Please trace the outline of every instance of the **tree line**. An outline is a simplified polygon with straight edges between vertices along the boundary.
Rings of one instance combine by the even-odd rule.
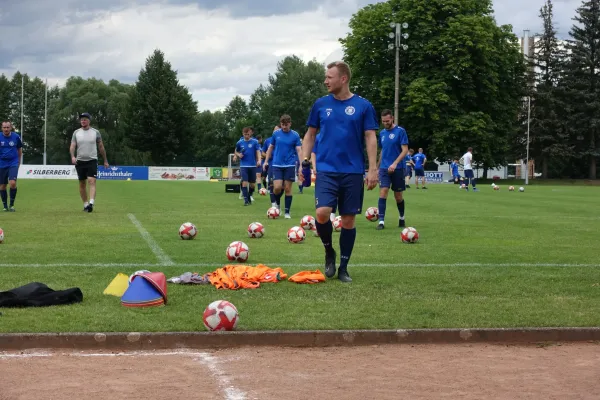
[[[551,0],[546,0],[539,11],[543,28],[534,44],[533,58],[526,60],[522,54],[519,41],[509,25],[498,26],[494,18],[491,0],[389,0],[363,7],[349,20],[350,31],[340,42],[353,73],[352,90],[371,101],[378,111],[394,108],[394,51],[390,51],[390,22],[408,23],[408,37],[401,42],[409,47],[401,50],[399,122],[408,130],[411,147],[424,147],[429,158],[444,163],[461,154],[470,146],[475,148],[475,158],[483,169],[504,165],[525,157],[528,107],[531,103],[530,153],[543,177],[596,178],[600,138],[600,0],[584,0],[579,8],[566,45],[561,47],[554,28]],[[326,93],[323,83],[325,76],[324,65],[314,60],[305,62],[293,54],[279,62],[275,72],[246,99],[236,95],[223,111],[199,110],[188,89],[180,83],[175,72],[161,50],[156,50],[147,58],[135,84],[72,77],[62,86],[48,89],[48,164],[64,164],[69,162],[68,148],[72,133],[78,126],[78,114],[83,111],[91,112],[94,126],[102,132],[110,163],[118,165],[182,165],[213,166],[224,165],[244,126],[253,126],[257,135],[269,136],[283,113],[291,115],[296,130],[303,136],[307,117],[314,100]],[[44,109],[45,84],[41,79],[16,72],[12,77],[0,76],[0,117],[8,119],[19,129],[21,108],[21,79],[24,78],[24,157],[27,164],[41,163],[43,155]]]

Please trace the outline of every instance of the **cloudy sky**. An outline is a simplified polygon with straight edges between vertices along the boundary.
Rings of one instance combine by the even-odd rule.
[[[180,81],[190,89],[201,110],[224,108],[234,95],[247,97],[274,72],[277,62],[287,55],[295,54],[306,60],[332,61],[343,56],[337,39],[346,35],[349,17],[361,7],[377,0],[224,0],[220,2],[213,0],[0,0],[0,23],[2,28],[0,72],[11,76],[16,70],[48,79],[49,83],[61,84],[70,76],[97,77],[105,80],[114,79],[133,84],[149,53],[159,47],[179,74]],[[498,24],[512,24],[516,33],[521,36],[524,29],[530,29],[533,33],[541,30],[537,13],[544,0],[493,0]],[[565,37],[572,24],[571,20],[581,0],[554,0],[558,34]]]

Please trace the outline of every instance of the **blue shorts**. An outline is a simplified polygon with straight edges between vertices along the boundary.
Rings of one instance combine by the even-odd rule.
[[[8,167],[0,168],[0,184],[5,185],[9,183],[9,181],[13,180],[16,181],[17,179],[19,167],[17,166],[11,166],[13,167]]]
[[[472,170],[467,169],[465,170],[464,171],[465,178],[469,178],[470,179],[474,178],[474,175],[473,170]]]
[[[415,177],[422,177],[426,176],[424,174],[424,169],[415,169]]]
[[[292,167],[270,167],[273,171],[273,180],[280,180],[294,182],[296,174],[296,170],[295,166],[290,166]]]
[[[400,192],[405,191],[405,180],[401,169],[396,169],[393,174],[389,174],[387,169],[379,168],[379,184],[380,188],[389,188],[391,187],[394,192]]]
[[[318,172],[315,184],[315,201],[316,209],[323,207],[329,207],[333,208],[337,206],[337,210],[340,215],[354,215],[362,213],[362,209],[364,194],[364,182],[362,174],[331,173],[329,172]]]
[[[410,178],[411,176],[412,178],[412,168],[410,167],[406,167],[405,170],[405,176]]]
[[[257,167],[241,167],[240,169],[241,177],[241,181],[244,182],[255,183],[256,181],[256,177]]]
[[[461,177],[458,173],[458,175],[453,175],[453,180],[458,181],[462,178]]]

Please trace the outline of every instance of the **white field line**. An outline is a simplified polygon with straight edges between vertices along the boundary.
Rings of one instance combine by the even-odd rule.
[[[173,261],[169,258],[167,254],[163,251],[156,241],[154,240],[150,234],[137,219],[131,212],[128,216],[131,221],[136,227],[150,248],[156,256],[161,264],[166,265],[174,265]]]
[[[142,267],[155,268],[160,268],[166,266],[185,268],[218,268],[230,264],[225,262],[221,263],[175,263],[171,261],[170,263],[61,263],[28,263],[21,264],[15,263],[0,263],[0,268],[33,268],[56,267],[108,268],[110,267],[127,268],[138,268]],[[600,264],[582,263],[394,263],[350,263],[350,267],[392,268],[419,267],[600,267]],[[315,268],[323,267],[323,263],[292,263],[260,262],[263,264],[273,268],[278,266],[283,268],[290,267]],[[245,265],[254,265],[254,263],[249,263]]]
[[[196,360],[209,369],[218,382],[219,386],[224,393],[226,400],[246,400],[246,393],[234,387],[226,373],[219,365],[217,358],[208,353],[201,353],[199,357]]]

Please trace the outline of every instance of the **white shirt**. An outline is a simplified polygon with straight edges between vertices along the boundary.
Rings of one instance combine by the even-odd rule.
[[[469,152],[468,152],[463,155],[463,162],[464,166],[463,169],[466,170],[472,170],[472,154]]]

